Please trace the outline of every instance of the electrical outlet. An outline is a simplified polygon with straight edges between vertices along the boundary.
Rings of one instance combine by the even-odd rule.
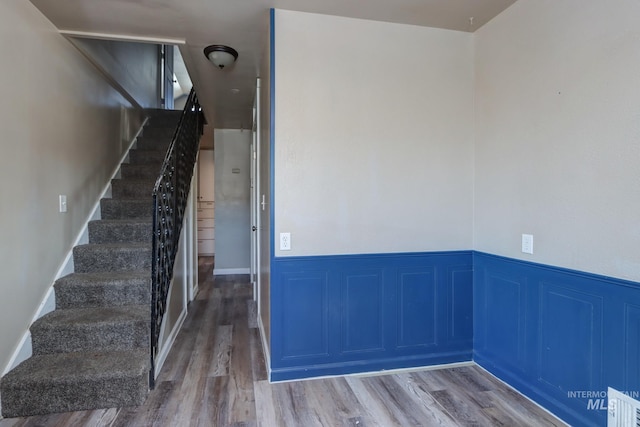
[[[521,249],[523,253],[532,254],[533,254],[533,235],[527,234],[522,234],[522,249]]]
[[[291,236],[289,232],[283,232],[285,233],[280,233],[280,250],[286,251],[291,250]]]

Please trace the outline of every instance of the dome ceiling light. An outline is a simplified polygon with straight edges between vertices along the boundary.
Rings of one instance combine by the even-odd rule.
[[[238,52],[234,49],[228,46],[222,45],[211,45],[204,48],[204,54],[210,62],[212,62],[217,68],[223,69],[231,65],[236,61],[238,56]]]

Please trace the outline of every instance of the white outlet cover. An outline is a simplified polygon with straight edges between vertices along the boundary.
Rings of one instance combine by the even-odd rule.
[[[522,234],[522,249],[521,249],[523,253],[532,254],[533,254],[533,235],[529,234]]]
[[[282,232],[284,233],[280,233],[280,250],[286,251],[291,250],[291,234],[288,232]]]

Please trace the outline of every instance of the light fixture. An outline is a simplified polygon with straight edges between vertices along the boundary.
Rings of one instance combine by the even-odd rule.
[[[223,45],[211,45],[204,48],[204,54],[217,68],[223,69],[233,64],[236,60],[238,56],[238,52],[234,49],[230,47]]]

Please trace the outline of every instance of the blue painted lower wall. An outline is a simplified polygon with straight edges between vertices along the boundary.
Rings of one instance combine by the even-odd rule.
[[[472,360],[472,251],[457,252],[274,258],[272,266],[271,299],[271,379],[275,381],[316,376],[333,375],[439,364]]]
[[[606,391],[609,386],[628,393],[636,398],[640,398],[640,284],[591,274],[520,261],[476,252],[474,256],[474,360],[482,366],[569,423],[577,426],[606,425],[607,407]]]
[[[271,377],[273,381],[421,366],[473,360],[572,425],[606,425],[606,391],[608,385],[640,399],[640,284],[591,274],[537,264],[471,251],[450,252],[275,258],[272,264],[271,300]]]

